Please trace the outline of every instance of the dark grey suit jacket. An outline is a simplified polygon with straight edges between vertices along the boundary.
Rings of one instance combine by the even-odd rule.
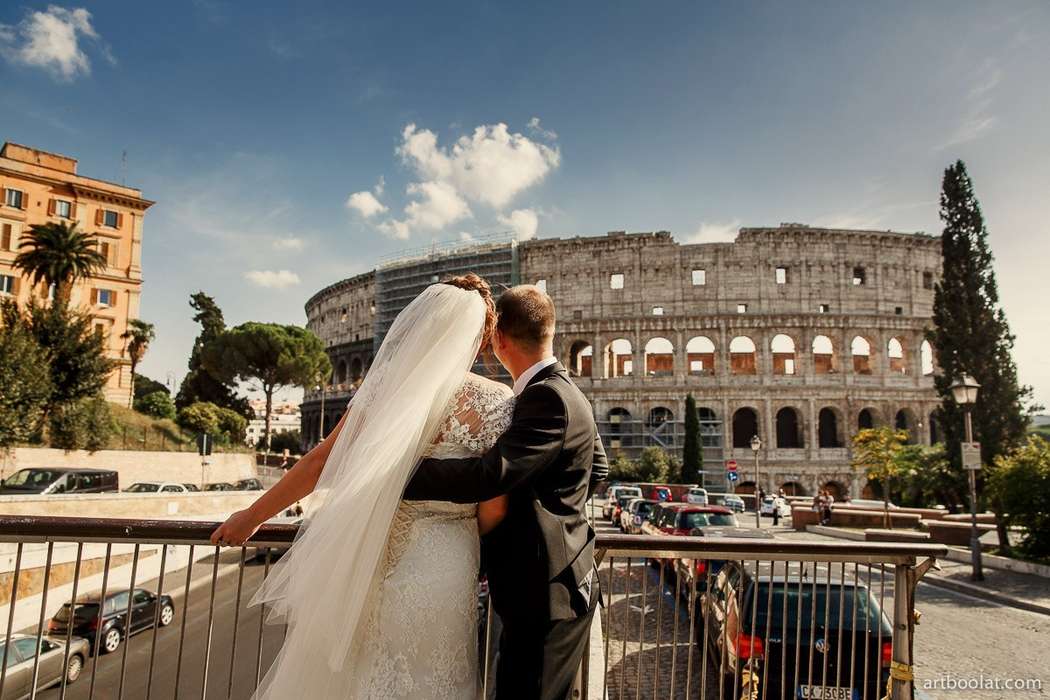
[[[503,618],[541,615],[549,620],[570,619],[586,614],[589,603],[579,590],[593,569],[594,533],[585,516],[585,505],[595,486],[608,475],[608,464],[588,400],[570,379],[566,369],[557,363],[539,371],[517,398],[511,425],[487,454],[477,458],[422,461],[403,496],[410,500],[440,500],[464,503],[479,502],[508,493],[510,502],[506,519],[484,539],[483,551],[495,608]]]

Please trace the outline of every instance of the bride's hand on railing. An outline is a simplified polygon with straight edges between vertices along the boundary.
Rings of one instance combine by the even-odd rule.
[[[250,510],[246,509],[234,513],[212,533],[210,540],[214,545],[231,546],[239,546],[249,539],[258,530],[262,523],[252,514]]]

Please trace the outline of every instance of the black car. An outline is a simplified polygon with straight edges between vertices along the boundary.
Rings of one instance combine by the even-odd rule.
[[[706,627],[707,651],[716,674],[721,675],[727,697],[748,697],[742,684],[749,670],[757,680],[759,696],[798,698],[802,700],[855,700],[863,697],[878,698],[885,689],[892,652],[892,628],[875,597],[862,582],[840,577],[832,566],[807,563],[791,563],[785,577],[782,564],[751,564],[727,561],[697,607],[696,640],[702,646]]]
[[[227,482],[215,482],[211,483],[208,483],[203,486],[203,491],[231,491],[236,490],[235,486]]]
[[[26,495],[39,494],[44,495],[74,493],[98,493],[119,491],[119,479],[117,471],[92,469],[36,467],[19,470],[0,483],[0,495]]]
[[[155,618],[161,627],[171,624],[175,616],[175,608],[172,598],[166,594],[160,596],[141,588],[131,590],[131,608],[130,625],[127,618],[129,590],[107,593],[103,606],[97,593],[83,596],[78,599],[72,613],[73,635],[87,639],[90,645],[94,645],[97,632],[101,626],[99,637],[102,654],[114,652],[128,636],[153,627]],[[66,636],[70,620],[71,604],[65,603],[49,622],[48,634],[58,636]],[[158,602],[161,607],[157,613]]]
[[[234,489],[239,491],[254,490],[263,490],[263,486],[259,479],[255,478],[248,478],[237,481],[234,485]]]

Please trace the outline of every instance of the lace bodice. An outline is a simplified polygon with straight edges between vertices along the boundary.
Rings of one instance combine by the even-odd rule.
[[[513,391],[504,384],[470,373],[449,403],[446,416],[437,439],[427,452],[427,457],[448,458],[480,455],[492,447],[500,435],[510,426],[513,410]]]

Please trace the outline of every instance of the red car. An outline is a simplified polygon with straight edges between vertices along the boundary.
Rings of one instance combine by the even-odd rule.
[[[665,486],[658,486],[652,488],[648,496],[648,499],[662,502],[669,502],[673,500],[672,492],[670,488]]]
[[[653,508],[649,521],[642,525],[642,534],[668,536],[690,536],[692,529],[710,526],[723,526],[734,527],[738,525],[732,510],[722,506],[708,506],[683,503],[661,503]],[[660,566],[674,565],[672,560],[654,560]]]

